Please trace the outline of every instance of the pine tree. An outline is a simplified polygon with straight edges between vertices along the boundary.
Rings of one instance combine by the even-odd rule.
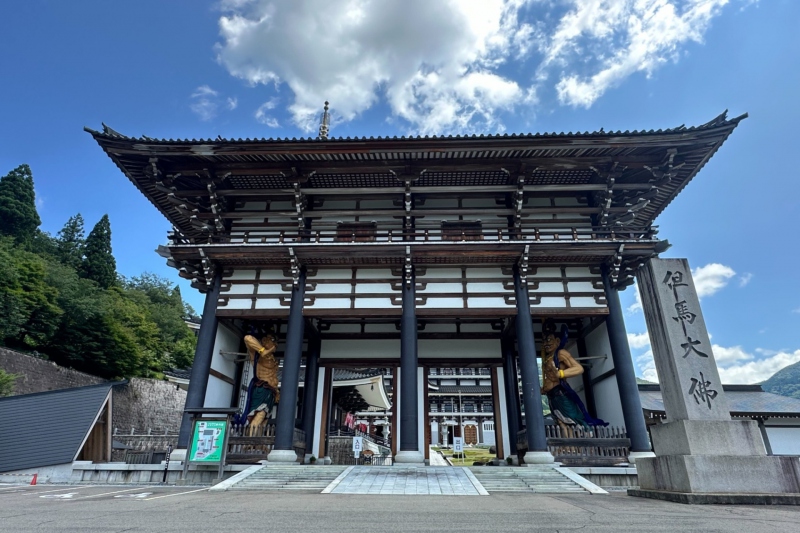
[[[83,259],[84,248],[85,244],[84,225],[84,220],[80,213],[68,219],[69,220],[59,232],[56,241],[57,254],[59,259],[63,264],[76,270],[80,270]]]
[[[104,215],[91,231],[85,241],[84,258],[81,267],[81,273],[82,277],[95,281],[103,288],[108,288],[115,284],[117,279],[115,259],[112,254],[111,243],[111,229],[108,215]]]
[[[12,236],[19,243],[29,243],[34,239],[38,227],[41,223],[35,204],[35,196],[33,178],[29,165],[22,164],[0,179],[0,234]]]

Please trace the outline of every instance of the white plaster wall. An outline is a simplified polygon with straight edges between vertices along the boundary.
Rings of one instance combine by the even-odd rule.
[[[350,340],[329,340],[323,339],[321,347],[321,358],[326,359],[347,358],[364,359],[369,358],[400,359],[400,339],[382,339],[358,341]]]
[[[771,427],[767,426],[766,429],[772,451],[774,455],[800,455],[800,426],[794,427]]]
[[[624,426],[624,421],[616,377],[613,375],[594,385],[595,404],[598,417],[615,426]],[[604,322],[586,337],[587,356],[599,356],[606,355],[606,359],[591,359],[593,367],[590,372],[590,377],[594,378],[614,368],[606,325]]]
[[[211,368],[235,380],[236,366],[234,362],[224,358],[219,351],[237,352],[240,345],[240,339],[237,333],[220,323],[218,328],[213,351]],[[204,403],[204,407],[230,407],[231,399],[234,386],[210,375]]]

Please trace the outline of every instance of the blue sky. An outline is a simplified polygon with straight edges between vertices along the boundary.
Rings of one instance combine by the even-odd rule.
[[[126,134],[159,137],[297,137],[313,135],[323,100],[332,101],[334,136],[652,129],[704,123],[729,108],[731,115],[750,114],[709,164],[658,220],[662,236],[674,244],[665,256],[687,257],[695,270],[705,315],[724,382],[757,382],[800,358],[800,285],[795,218],[800,214],[800,184],[794,156],[800,92],[800,2],[789,0],[490,0],[475,2],[414,0],[288,1],[250,0],[139,0],[135,2],[30,0],[4,3],[0,18],[0,176],[23,162],[32,166],[43,229],[55,234],[74,213],[82,213],[89,229],[105,212],[111,217],[114,249],[120,273],[129,276],[148,271],[179,279],[152,250],[165,241],[169,225],[142,197],[81,128],[105,123]],[[626,320],[639,375],[655,377],[642,312],[636,308],[635,287],[623,292]],[[203,297],[181,282],[184,297],[200,310]]]

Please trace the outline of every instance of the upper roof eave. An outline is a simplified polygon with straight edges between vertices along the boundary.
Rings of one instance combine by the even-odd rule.
[[[335,137],[324,139],[307,137],[295,138],[224,138],[220,136],[214,139],[176,139],[152,138],[147,136],[133,137],[124,135],[103,124],[103,132],[84,126],[85,131],[91,134],[96,140],[123,141],[146,145],[249,144],[275,145],[290,144],[297,150],[298,145],[308,144],[317,150],[327,145],[354,143],[361,145],[365,142],[398,142],[409,143],[442,142],[451,143],[455,141],[470,142],[479,141],[502,142],[510,140],[537,139],[567,139],[641,137],[704,132],[720,128],[734,128],[739,122],[748,117],[747,113],[728,119],[727,110],[703,125],[687,127],[683,125],[671,128],[654,130],[613,131],[569,132],[520,133],[425,136],[405,136]]]

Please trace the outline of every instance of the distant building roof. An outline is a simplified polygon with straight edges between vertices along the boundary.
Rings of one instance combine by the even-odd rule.
[[[90,432],[108,397],[113,386],[126,382],[108,382],[89,386],[8,397],[0,399],[0,451],[0,472],[5,472],[60,464],[71,463],[78,454],[86,436]]]
[[[763,391],[760,385],[722,385],[730,406],[731,416],[749,417],[758,416],[771,417],[800,418],[800,400]],[[639,384],[639,393],[643,410],[658,412],[664,412],[663,400],[659,385],[645,384]]]

